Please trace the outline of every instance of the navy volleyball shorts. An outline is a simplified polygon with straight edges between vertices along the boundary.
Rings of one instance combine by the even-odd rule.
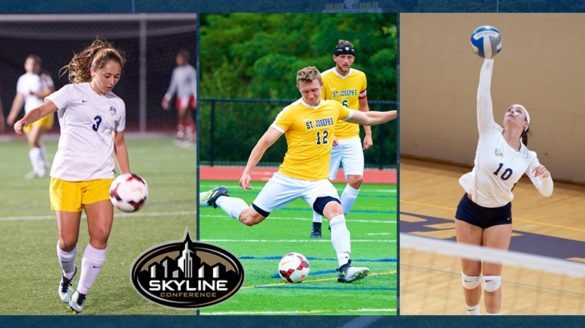
[[[493,226],[512,223],[511,202],[501,207],[491,208],[483,207],[475,203],[468,198],[467,194],[464,194],[457,207],[456,216],[455,214],[456,219],[466,222],[484,229],[486,229]]]

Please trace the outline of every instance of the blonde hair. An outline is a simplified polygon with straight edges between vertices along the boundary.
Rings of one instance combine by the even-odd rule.
[[[75,53],[69,64],[68,64],[61,68],[60,73],[61,76],[67,72],[70,83],[82,83],[91,81],[91,68],[98,69],[103,68],[106,63],[112,60],[118,63],[123,68],[126,58],[106,40],[96,39],[87,47],[79,53]]]
[[[348,46],[352,48],[354,48],[354,47],[352,43],[346,40],[341,39],[338,41],[338,45],[337,43],[336,48],[345,47],[343,46]]]
[[[306,67],[298,71],[297,74],[296,80],[297,82],[297,86],[300,86],[300,83],[312,83],[315,79],[316,81],[317,79],[322,86],[322,80],[321,75],[319,71],[316,67],[312,66],[308,67]]]

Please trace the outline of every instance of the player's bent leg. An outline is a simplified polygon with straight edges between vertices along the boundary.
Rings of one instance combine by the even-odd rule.
[[[241,212],[239,219],[242,223],[246,225],[251,226],[261,223],[269,214],[269,213],[264,211],[253,205],[252,204],[252,208],[248,208]]]

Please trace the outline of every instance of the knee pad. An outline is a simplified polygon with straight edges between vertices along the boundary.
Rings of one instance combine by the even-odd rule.
[[[481,277],[479,276],[468,276],[461,272],[461,278],[462,284],[465,289],[474,289],[480,285],[481,281]]]
[[[484,290],[488,292],[494,292],[498,290],[500,288],[501,284],[501,277],[499,276],[485,276],[483,277],[484,283]]]

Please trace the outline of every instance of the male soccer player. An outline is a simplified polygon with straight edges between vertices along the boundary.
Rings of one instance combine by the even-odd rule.
[[[333,181],[342,162],[347,184],[342,193],[340,199],[344,214],[348,214],[356,199],[363,179],[364,165],[364,157],[363,150],[369,149],[373,145],[371,129],[369,125],[364,125],[365,137],[361,144],[359,124],[343,121],[338,121],[335,126],[334,133],[335,137],[331,155],[329,174],[329,179]],[[340,40],[337,44],[332,57],[336,66],[322,73],[323,85],[322,99],[332,99],[351,109],[358,109],[363,112],[369,112],[367,97],[367,79],[364,73],[352,67],[355,59],[355,49],[350,41]],[[312,228],[310,234],[310,238],[321,238],[322,216],[314,210]]]
[[[298,198],[302,198],[306,202],[317,212],[326,217],[330,224],[332,245],[337,255],[339,276],[338,282],[352,282],[366,276],[370,270],[365,267],[352,267],[350,259],[350,235],[336,189],[327,178],[332,140],[331,136],[336,122],[341,120],[368,125],[382,124],[396,118],[397,111],[377,112],[362,112],[348,109],[335,101],[321,99],[322,81],[319,71],[314,67],[306,67],[297,72],[297,85],[302,97],[282,110],[252,150],[239,182],[240,186],[245,189],[250,189],[251,171],[258,164],[266,150],[274,144],[281,135],[285,134],[288,148],[283,161],[278,170],[262,189],[250,207],[241,199],[228,196],[226,187],[218,187],[200,194],[200,205],[218,206],[232,217],[249,226],[259,224],[274,210]]]

